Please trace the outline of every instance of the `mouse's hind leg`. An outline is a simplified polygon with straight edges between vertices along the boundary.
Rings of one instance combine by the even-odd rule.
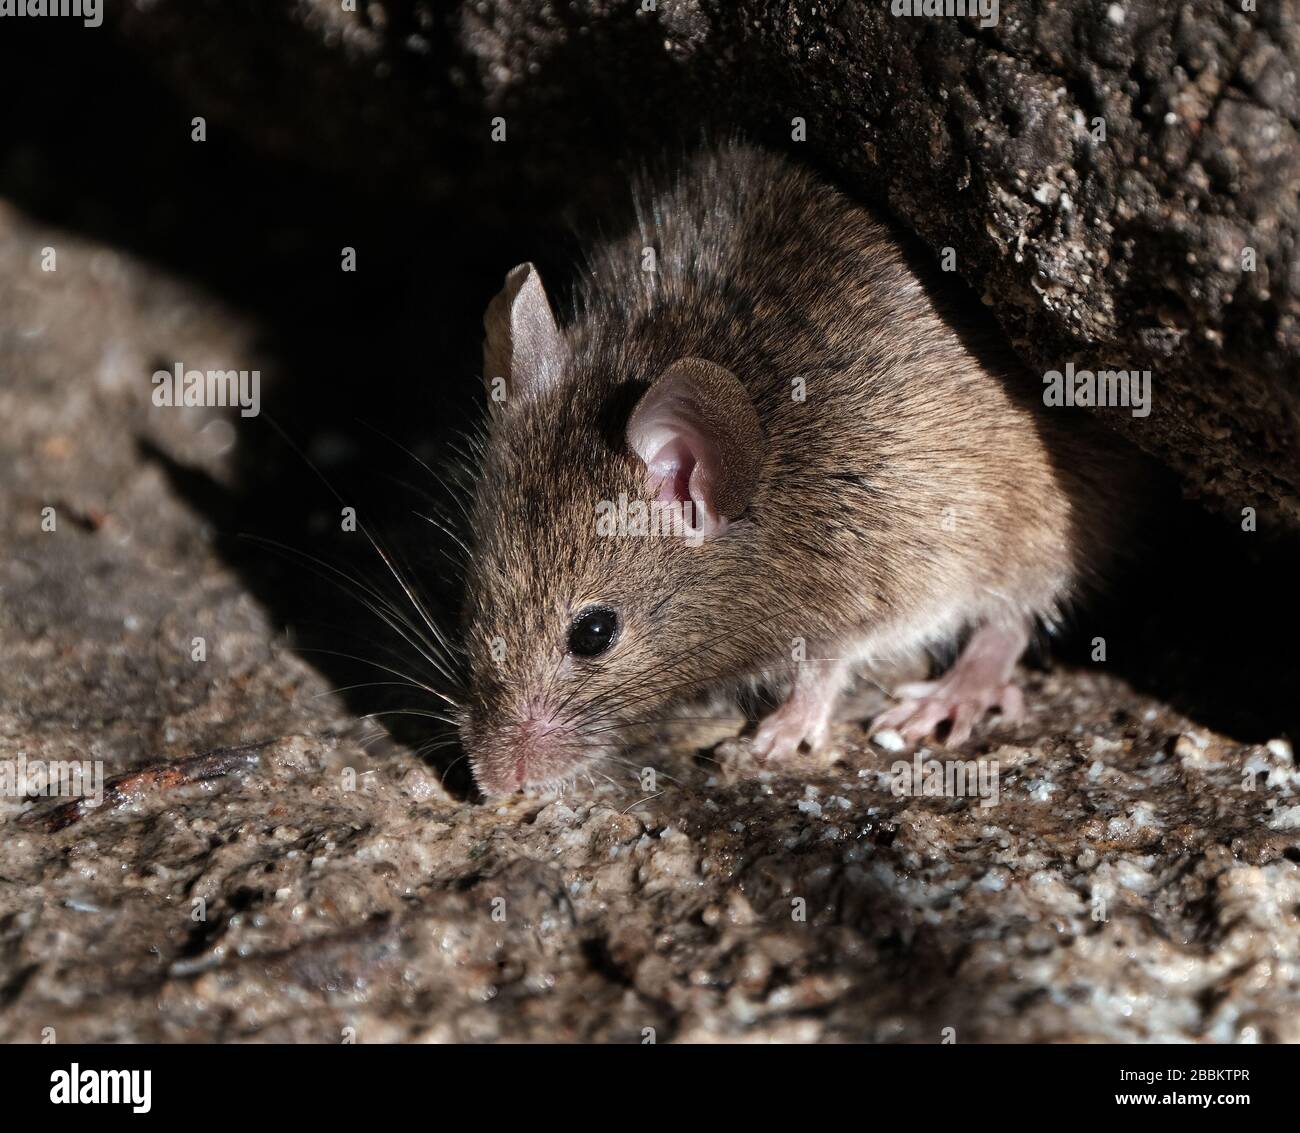
[[[841,695],[850,682],[852,671],[851,662],[839,659],[810,660],[799,665],[792,687],[785,701],[761,721],[752,741],[752,750],[758,758],[777,760],[791,756],[805,743],[814,751],[824,746],[828,738],[832,716]]]
[[[956,747],[968,739],[975,724],[996,707],[1006,721],[1015,721],[1023,715],[1023,698],[1019,688],[1009,678],[1029,642],[1026,628],[985,625],[975,632],[950,670],[937,680],[904,684],[896,690],[899,703],[876,717],[871,726],[871,735],[888,728],[898,731],[906,741],[917,742],[932,734],[945,721],[950,721],[951,727],[945,744]]]

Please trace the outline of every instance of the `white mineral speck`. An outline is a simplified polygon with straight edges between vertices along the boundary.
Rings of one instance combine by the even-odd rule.
[[[1135,827],[1157,828],[1161,825],[1155,816],[1150,804],[1143,802],[1139,802],[1131,809],[1131,816]]]
[[[1154,884],[1154,880],[1149,872],[1130,859],[1122,859],[1116,864],[1115,875],[1120,885],[1127,890],[1141,893],[1150,890]]]
[[[996,867],[981,877],[978,884],[981,888],[999,893],[1006,888],[1008,877],[1007,871],[1000,867]]]
[[[1271,829],[1280,830],[1288,830],[1300,828],[1300,805],[1278,808],[1268,824]]]
[[[898,752],[905,748],[906,742],[900,733],[891,729],[885,729],[875,734],[872,738],[874,743],[879,747],[890,752]]]

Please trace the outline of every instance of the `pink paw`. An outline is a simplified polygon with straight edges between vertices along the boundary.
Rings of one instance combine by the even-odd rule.
[[[824,715],[809,713],[800,705],[787,702],[764,718],[751,741],[752,752],[760,759],[783,760],[795,755],[801,744],[806,743],[815,751],[826,743],[829,736],[829,721]]]
[[[932,735],[945,720],[952,723],[944,744],[950,747],[959,746],[970,737],[974,725],[993,709],[998,709],[1004,722],[1011,723],[1023,718],[1024,705],[1022,693],[1014,682],[978,687],[969,682],[946,677],[936,681],[916,682],[900,686],[896,693],[899,703],[876,717],[870,728],[870,735],[889,728],[898,732],[909,742],[916,743]]]

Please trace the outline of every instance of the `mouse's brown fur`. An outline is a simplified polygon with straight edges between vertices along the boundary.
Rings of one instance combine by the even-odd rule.
[[[514,380],[489,427],[475,500],[467,630],[472,696],[462,728],[478,781],[489,793],[567,779],[614,754],[626,724],[655,718],[667,702],[720,681],[791,669],[792,642],[805,641],[807,657],[894,656],[950,641],[972,626],[1052,622],[1119,536],[1117,470],[1075,416],[1042,407],[1041,390],[988,370],[938,312],[892,235],[868,210],[783,157],[734,143],[698,154],[671,187],[642,198],[640,230],[596,250],[577,298],[576,317],[563,329],[516,330],[516,343],[544,339],[531,385]],[[705,540],[601,536],[595,526],[600,501],[645,498],[647,469],[624,436],[630,413],[648,386],[683,358],[702,359],[735,375],[758,413],[764,447],[746,509]],[[619,611],[619,636],[607,653],[585,660],[566,651],[574,614],[595,603]],[[488,382],[509,352],[508,321],[500,300],[489,316]],[[642,270],[646,247],[656,249],[656,271]]]

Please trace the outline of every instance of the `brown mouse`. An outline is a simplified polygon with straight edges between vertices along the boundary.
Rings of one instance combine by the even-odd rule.
[[[1052,625],[1122,538],[1124,487],[1118,463],[1074,410],[1045,407],[1041,388],[983,362],[942,314],[889,229],[868,209],[788,159],[738,142],[700,151],[670,186],[643,194],[639,230],[594,249],[570,318],[560,324],[533,265],[517,266],[487,312],[484,366],[491,410],[473,505],[474,542],[467,582],[468,699],[460,726],[478,784],[488,794],[563,783],[616,759],[629,732],[656,719],[670,703],[734,681],[786,676],[790,695],[759,727],[752,742],[757,757],[773,760],[824,741],[835,705],[858,663],[967,642],[953,667],[940,680],[898,689],[901,701],[876,720],[918,741],[947,721],[953,746],[993,707],[1014,718],[1022,704],[1011,674],[1035,627]],[[645,532],[646,509],[684,519],[677,529]]]

